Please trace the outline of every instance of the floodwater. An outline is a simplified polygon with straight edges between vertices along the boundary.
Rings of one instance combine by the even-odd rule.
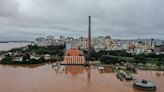
[[[83,66],[62,66],[58,69],[52,67],[52,64],[41,64],[37,65],[25,65],[21,66],[17,65],[10,66],[12,65],[0,65],[0,92],[145,92],[147,91],[143,91],[133,88],[132,83],[133,82],[127,81],[121,81],[115,77],[115,75],[110,68],[106,68],[104,73],[100,73],[97,69],[93,67],[92,69],[88,68],[84,68]],[[146,79],[151,80],[157,83],[158,87],[156,92],[164,92],[164,86],[163,88],[164,82],[164,77],[163,72],[160,72],[157,76],[155,71],[138,71],[138,74],[134,74],[135,78],[140,79]]]
[[[19,43],[15,42],[15,43],[10,42],[8,43],[0,43],[0,51],[5,51],[9,50],[13,48],[18,48],[26,46],[32,44],[30,43]]]

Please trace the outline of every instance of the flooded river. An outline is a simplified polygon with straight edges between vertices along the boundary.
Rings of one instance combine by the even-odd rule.
[[[133,82],[128,81],[124,81],[122,82],[116,78],[114,72],[113,74],[111,69],[105,69],[105,73],[101,73],[95,68],[91,69],[87,68],[85,68],[82,66],[62,66],[57,70],[53,68],[52,69],[52,64],[40,64],[42,65],[19,66],[13,65],[15,66],[4,65],[0,65],[0,92],[145,92],[147,91],[143,91],[133,88],[132,83]],[[156,92],[164,92],[164,76],[162,71],[160,75],[156,75],[156,72],[152,71],[138,71],[138,74],[134,74],[135,78],[140,79],[144,78],[155,82],[159,85]]]
[[[6,51],[11,49],[16,48],[24,47],[31,44],[32,43],[20,43],[16,42],[18,43],[14,42],[16,43],[8,42],[10,43],[0,43],[0,51]]]

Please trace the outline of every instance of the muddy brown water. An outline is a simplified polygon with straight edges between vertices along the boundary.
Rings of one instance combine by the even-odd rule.
[[[52,68],[52,64],[43,64],[39,65],[32,65],[28,66],[24,65],[23,66],[15,65],[0,65],[0,92],[146,92],[148,91],[144,91],[133,88],[132,83],[133,82],[128,81],[124,81],[122,82],[115,77],[115,75],[110,68],[106,69],[104,73],[98,71],[97,69],[93,68],[94,69],[85,68],[82,66],[61,66],[59,70]],[[164,77],[163,72],[151,71],[138,71],[138,74],[134,74],[135,78],[140,79],[146,79],[151,80],[157,83],[158,87],[156,91],[157,92],[164,92]],[[155,74],[158,73],[160,74]]]
[[[8,43],[0,43],[0,51],[6,51],[11,49],[16,48],[24,47],[31,44],[32,43],[25,43],[21,42],[23,43],[15,42],[10,42]]]

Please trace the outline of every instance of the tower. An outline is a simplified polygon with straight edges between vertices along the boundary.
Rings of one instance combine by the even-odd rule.
[[[151,48],[153,51],[154,47],[154,39],[151,39]]]
[[[90,56],[91,58],[91,16],[89,16],[89,20],[88,31],[88,56],[87,54],[88,57],[87,64],[89,64]]]

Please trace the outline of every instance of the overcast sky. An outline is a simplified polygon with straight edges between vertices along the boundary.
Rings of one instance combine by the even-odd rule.
[[[109,35],[113,38],[118,39],[122,39],[145,38],[151,38],[164,39],[164,0],[0,0],[0,40],[33,40],[37,37],[49,35],[53,35],[56,39],[61,35],[65,35],[77,37],[79,36],[83,36],[87,35],[88,27],[88,16],[91,15],[92,17],[92,36]]]

